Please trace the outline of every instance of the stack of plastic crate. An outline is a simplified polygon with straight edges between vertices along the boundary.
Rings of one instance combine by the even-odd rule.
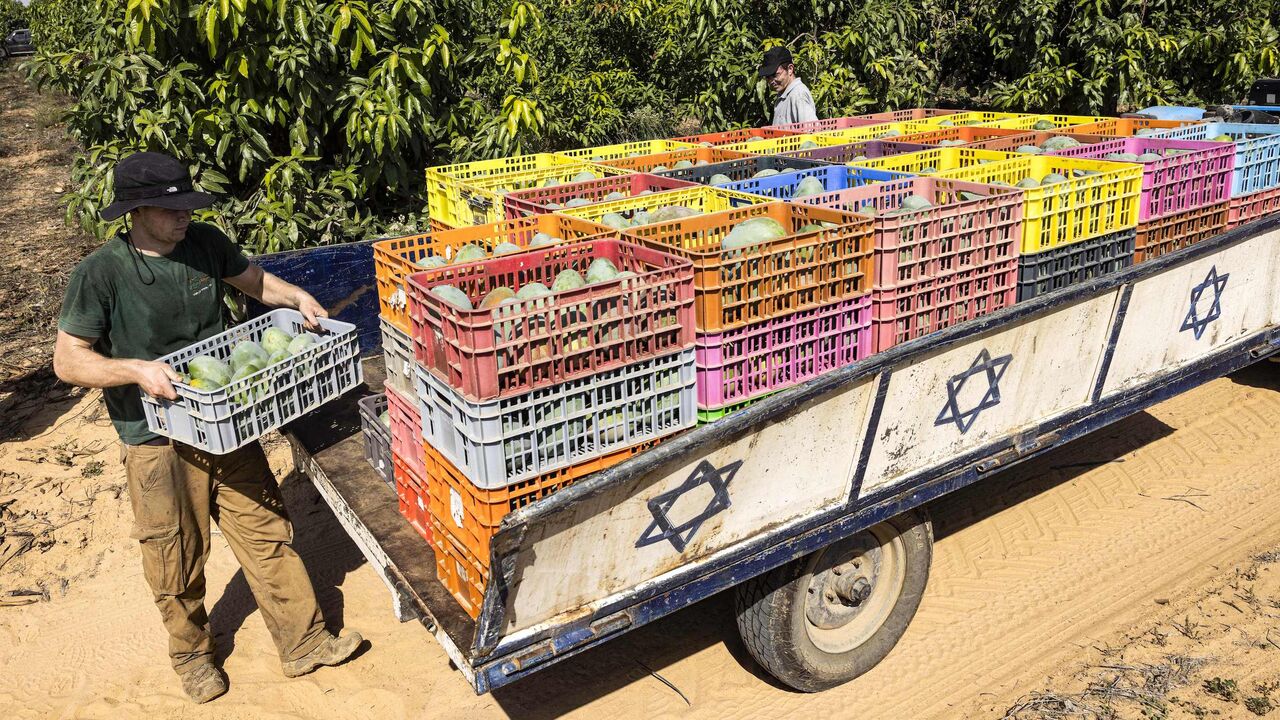
[[[1023,196],[1023,239],[1019,262],[1018,302],[1130,266],[1133,260],[1141,190],[1142,168],[1135,164],[1016,153],[1008,159],[991,161],[938,173],[935,177],[1020,188]],[[967,148],[944,148],[953,151]]]
[[[386,377],[384,385],[385,395],[378,406],[367,408],[372,418],[361,417],[370,426],[370,433],[377,433],[383,426],[378,420],[383,409],[387,411],[387,436],[374,435],[380,442],[370,444],[371,464],[384,463],[387,478],[395,485],[401,513],[430,542],[432,534],[427,507],[427,465],[422,443],[422,419],[415,392],[416,362],[408,309],[407,277],[425,265],[447,263],[457,257],[458,251],[470,244],[489,257],[497,251],[525,250],[540,234],[554,244],[598,236],[608,230],[593,224],[553,215],[534,217],[378,241],[373,244]]]
[[[1100,160],[1113,158],[1120,153],[1133,158],[1142,171],[1139,219],[1135,241],[1134,263],[1150,260],[1222,233],[1227,229],[1231,180],[1235,159],[1234,148],[1228,143],[1136,136],[1094,142],[1051,152],[1052,155]]]
[[[802,198],[805,203],[871,215],[874,241],[871,295],[873,350],[878,353],[893,346],[1012,305],[1016,300],[1019,249],[1022,243],[1023,198],[1021,192],[1010,188],[928,177],[919,177]]]
[[[1229,139],[1234,149],[1234,164],[1231,175],[1231,186],[1228,210],[1228,228],[1232,228],[1258,219],[1280,207],[1280,125],[1241,124],[1212,122],[1196,124],[1174,129],[1163,130],[1152,137],[1186,140],[1212,141]]]
[[[768,202],[699,216],[629,228],[622,233],[651,248],[669,252],[693,262],[696,321],[697,416],[701,422],[711,422],[769,393],[790,387],[866,357],[871,351],[870,322],[871,218],[839,210],[781,202]],[[785,236],[739,248],[724,245],[729,233],[742,222],[765,217],[782,226]]]
[[[425,485],[415,497],[428,507],[439,577],[469,614],[477,616],[488,576],[491,540],[503,516],[696,423],[693,267],[689,260],[627,240],[607,228],[557,213],[512,222],[562,222],[597,228],[601,233],[577,241],[466,263],[417,270],[407,278],[408,298],[414,356],[414,398],[422,421],[419,442],[425,458]]]

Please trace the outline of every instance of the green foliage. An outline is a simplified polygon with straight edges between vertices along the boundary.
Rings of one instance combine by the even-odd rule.
[[[10,30],[26,27],[28,23],[28,8],[16,0],[0,0],[0,37],[7,35]]]
[[[29,66],[32,78],[74,96],[67,127],[87,148],[74,170],[78,188],[69,195],[68,216],[101,235],[111,231],[96,215],[110,199],[109,169],[120,156],[141,148],[170,152],[188,161],[199,186],[226,199],[205,215],[254,252],[352,240],[423,225],[424,167],[449,162],[766,124],[771,114],[772,95],[755,71],[762,48],[786,43],[825,117],[921,104],[1106,114],[1158,103],[1213,103],[1238,100],[1256,76],[1280,73],[1277,28],[1280,6],[1270,0],[985,0],[783,0],[768,7],[745,0],[191,0],[36,0],[29,13],[42,52]]]

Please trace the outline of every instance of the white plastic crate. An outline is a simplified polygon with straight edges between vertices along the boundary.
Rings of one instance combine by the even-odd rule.
[[[363,382],[356,327],[351,324],[323,318],[319,320],[322,329],[315,344],[295,356],[213,391],[196,390],[185,384],[174,384],[179,397],[174,401],[156,399],[142,393],[142,401],[150,431],[216,455],[231,452],[334,399]],[[236,343],[244,339],[260,340],[265,329],[275,327],[294,335],[305,332],[300,312],[280,308],[159,359],[184,374],[189,361],[197,355],[208,355],[227,361]],[[249,402],[238,402],[236,398],[250,396]]]
[[[424,439],[450,460],[479,489],[501,489],[512,484],[692,427],[697,420],[695,352],[691,349],[644,361],[508,398],[478,403],[469,401],[418,364],[415,370],[415,390],[422,415]]]
[[[366,397],[359,400],[358,405],[364,444],[364,457],[386,484],[394,489],[394,482],[392,462],[391,433],[390,428],[381,422],[381,414],[388,409],[388,402],[385,393]]]
[[[383,316],[380,322],[386,377],[385,383],[390,386],[404,398],[412,398],[414,391],[414,368],[416,364],[412,339]]]

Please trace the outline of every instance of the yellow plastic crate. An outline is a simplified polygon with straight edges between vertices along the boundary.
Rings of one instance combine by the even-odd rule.
[[[638,210],[652,211],[665,206],[681,206],[691,208],[701,214],[725,211],[742,206],[776,202],[775,198],[704,186],[700,186],[644,195],[557,211],[558,213],[598,223],[609,213],[616,213],[630,219]]]
[[[571,182],[576,175],[585,171],[593,173],[596,178],[628,174],[632,171],[576,161],[569,164],[528,171],[475,177],[470,180],[452,185],[448,191],[450,217],[457,222],[452,227],[464,227],[500,221],[506,216],[502,196],[508,192]]]
[[[449,227],[462,227],[501,219],[489,213],[489,209],[482,204],[473,210],[470,204],[471,193],[463,193],[463,186],[473,185],[486,179],[522,173],[566,170],[570,176],[586,168],[598,173],[598,166],[549,153],[538,153],[497,159],[485,160],[431,167],[426,170],[429,215],[432,220]]]
[[[668,152],[679,149],[700,147],[695,143],[665,139],[656,139],[556,152],[559,156],[573,160],[592,162],[596,162]]]
[[[1138,222],[1143,167],[1139,164],[1098,161],[1059,157],[1016,154],[1011,159],[943,172],[934,177],[1011,186],[1028,177],[1039,180],[1051,172],[1066,175],[1067,181],[1024,189],[1024,222],[1022,254],[1033,254],[1061,246],[1136,227]]]
[[[986,127],[992,127],[1016,129],[1032,130],[1037,122],[1048,121],[1054,124],[1055,128],[1071,127],[1099,122],[1115,118],[1100,116],[1083,116],[1043,114],[1022,116],[997,120],[982,124]]]
[[[966,148],[957,146],[940,148],[855,161],[847,163],[852,166],[925,175],[930,175],[949,170],[953,170],[989,162],[1001,161],[1014,157],[1014,153],[998,151]]]
[[[1028,115],[1024,113],[996,112],[991,111],[962,111],[951,115],[937,116],[923,119],[916,122],[929,126],[928,131],[944,127],[979,125],[996,121],[1014,119]]]
[[[857,127],[823,132],[815,135],[835,140],[835,144],[846,144],[855,142],[879,139],[897,140],[901,136],[936,129],[936,126],[927,121],[904,121]]]
[[[825,133],[813,133],[735,143],[719,146],[719,149],[742,152],[750,154],[773,154],[798,150],[807,142],[812,143],[819,147],[826,147],[846,143],[847,141],[832,137]]]

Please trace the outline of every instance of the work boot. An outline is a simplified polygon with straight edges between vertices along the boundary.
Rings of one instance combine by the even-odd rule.
[[[183,690],[194,703],[201,704],[208,702],[227,692],[228,686],[221,673],[212,662],[205,661],[180,676]]]
[[[322,666],[332,666],[340,664],[351,657],[364,640],[358,632],[351,632],[344,636],[339,637],[326,633],[326,638],[306,655],[296,660],[285,662],[283,666],[283,672],[286,677],[292,678],[307,674]]]

